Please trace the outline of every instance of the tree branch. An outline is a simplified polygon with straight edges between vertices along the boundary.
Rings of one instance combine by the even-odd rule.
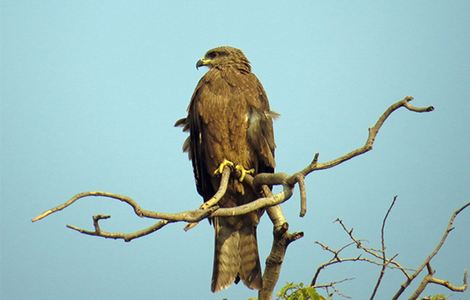
[[[354,157],[362,154],[372,149],[373,143],[379,130],[389,115],[400,107],[404,107],[411,111],[418,112],[428,112],[435,109],[431,106],[419,108],[408,103],[414,98],[408,96],[390,106],[381,116],[373,127],[369,129],[369,135],[366,141],[365,145],[338,158],[324,163],[318,163],[319,154],[316,153],[312,162],[302,170],[294,174],[278,173],[269,174],[265,173],[257,174],[252,180],[253,186],[258,190],[262,190],[266,192],[264,185],[283,185],[283,191],[277,194],[265,196],[247,204],[231,208],[218,208],[214,206],[209,209],[200,209],[175,213],[164,213],[153,211],[145,210],[134,200],[127,196],[101,191],[90,191],[77,194],[65,202],[43,213],[32,219],[33,222],[40,220],[51,214],[61,210],[69,206],[79,199],[87,197],[101,197],[115,199],[130,205],[134,210],[135,214],[141,217],[164,220],[172,222],[197,222],[205,218],[212,217],[221,217],[241,215],[260,209],[276,206],[291,198],[295,184],[302,182],[305,176],[309,175],[312,171],[327,169],[333,167]],[[278,218],[278,225],[282,225],[280,221],[285,221],[284,216],[273,216]],[[306,206],[302,204],[301,214],[306,213]],[[212,198],[220,199],[219,190]],[[302,202],[305,202],[305,195],[301,196]],[[305,194],[304,188],[301,188],[301,194]],[[250,181],[250,175],[245,180]]]
[[[409,300],[414,300],[418,298],[419,296],[424,290],[429,283],[433,283],[436,284],[441,285],[452,291],[459,292],[464,292],[468,286],[467,281],[467,272],[465,269],[464,274],[463,281],[463,285],[459,286],[454,285],[452,284],[448,281],[440,279],[433,277],[435,273],[430,264],[429,262],[426,266],[428,271],[428,273],[423,279],[418,287],[410,297]]]
[[[386,213],[385,217],[384,217],[381,229],[381,233],[382,259],[383,257],[382,263],[382,267],[376,284],[371,295],[370,300],[374,299],[376,292],[377,292],[386,269],[389,263],[386,258],[385,243],[385,236],[384,232],[386,221],[396,201],[397,197],[398,196],[394,196],[393,200],[389,208]],[[396,254],[395,257],[397,256]]]
[[[369,132],[367,140],[363,146],[348,153],[340,157],[330,161],[323,163],[319,163],[311,164],[301,171],[305,176],[312,172],[316,170],[321,170],[331,168],[344,162],[352,158],[365,153],[371,150],[373,146],[373,144],[380,129],[388,117],[396,110],[401,107],[404,107],[411,111],[420,113],[425,112],[430,112],[434,110],[434,106],[422,107],[416,107],[412,106],[409,102],[413,100],[413,97],[408,96],[403,99],[395,103],[388,108],[380,117],[372,128],[369,128]]]
[[[362,240],[357,239],[353,234],[353,229],[348,229],[345,225],[342,220],[336,218],[335,222],[338,222],[342,228],[347,234],[349,237],[355,244],[357,248],[362,250],[366,253],[378,259],[383,260],[382,253],[380,250],[375,249],[367,247],[364,246]],[[388,262],[387,265],[391,264],[395,268],[401,271],[405,276],[405,277],[409,278],[410,276],[407,271],[407,270],[411,270],[402,266],[396,261],[392,259],[388,260],[385,260]]]
[[[263,274],[263,285],[262,289],[258,293],[259,300],[267,300],[272,298],[272,294],[279,277],[281,268],[286,252],[287,248],[290,243],[303,237],[303,232],[288,233],[288,225],[286,222],[281,229],[274,229],[273,234],[274,238],[270,254],[266,260],[266,266],[265,270]]]
[[[227,189],[231,171],[230,167],[226,166],[223,169],[223,170],[218,190],[214,196],[200,206],[200,209],[206,209],[213,206],[217,204],[225,194]]]
[[[400,287],[398,291],[392,299],[398,299],[400,296],[426,266],[428,273],[423,279],[416,290],[412,294],[409,299],[413,300],[417,299],[429,283],[437,284],[445,287],[452,291],[459,292],[465,291],[468,287],[468,274],[466,269],[464,273],[462,285],[455,285],[446,280],[441,279],[434,277],[435,272],[432,268],[430,262],[434,256],[438,253],[442,246],[445,242],[450,232],[454,229],[453,224],[457,216],[465,209],[470,206],[470,201],[455,211],[451,217],[440,241],[434,250],[424,261],[417,270],[413,270],[413,274],[409,274],[410,269],[406,269],[394,260],[398,254],[388,259],[386,257],[386,250],[384,234],[385,225],[389,215],[395,203],[397,196],[395,196],[382,222],[381,235],[381,250],[365,247],[362,241],[356,238],[353,234],[353,229],[348,229],[340,218],[336,220],[352,241],[337,250],[332,249],[327,245],[317,241],[315,243],[321,246],[323,250],[329,252],[334,255],[329,261],[320,265],[317,269],[310,285],[316,288],[323,286],[316,283],[321,271],[330,266],[338,263],[362,261],[381,266],[382,268],[370,299],[374,299],[377,291],[385,272],[386,268],[398,269],[406,276],[406,281]],[[375,258],[380,259],[382,262],[360,256],[349,258],[341,258],[340,253],[352,245],[356,245],[356,247]]]
[[[421,272],[425,266],[428,266],[428,274],[430,269],[430,262],[432,259],[439,251],[446,240],[450,232],[454,229],[453,224],[455,220],[459,213],[460,213],[470,205],[470,201],[460,208],[455,211],[451,216],[449,220],[448,224],[440,241],[433,251],[424,261],[412,275],[408,277],[406,281],[402,284],[392,299],[395,300],[399,298],[400,296],[411,283]],[[425,282],[423,289],[427,284]],[[465,288],[468,286],[464,283]],[[466,278],[464,275],[464,282]]]
[[[77,194],[65,202],[43,213],[32,219],[33,223],[40,220],[71,205],[78,200],[87,197],[101,197],[121,201],[131,206],[136,216],[161,220],[150,227],[131,233],[107,232],[100,229],[99,221],[110,217],[108,216],[98,215],[93,218],[94,230],[92,231],[79,228],[71,225],[66,226],[81,233],[106,238],[121,239],[128,241],[155,232],[170,223],[179,222],[197,223],[203,219],[217,217],[225,217],[241,215],[260,209],[267,209],[268,214],[274,225],[274,239],[271,253],[266,262],[266,270],[263,276],[264,288],[260,291],[260,299],[270,299],[261,297],[270,297],[278,278],[283,258],[288,245],[293,241],[303,236],[303,233],[287,233],[288,224],[279,205],[292,197],[295,185],[299,183],[300,195],[300,216],[304,216],[307,211],[307,205],[304,178],[314,171],[322,170],[334,167],[346,161],[371,150],[376,137],[385,120],[398,108],[404,107],[413,112],[429,112],[433,110],[432,106],[419,108],[413,106],[409,103],[413,98],[408,96],[393,104],[382,114],[373,127],[369,129],[368,138],[363,146],[333,160],[322,163],[318,163],[319,153],[315,154],[311,163],[302,170],[291,175],[285,173],[263,174],[258,174],[254,177],[246,175],[245,182],[262,196],[258,199],[246,204],[230,208],[221,208],[216,206],[217,202],[222,198],[226,190],[230,173],[228,169],[224,168],[218,192],[210,199],[208,204],[203,204],[199,209],[177,213],[165,213],[147,210],[143,209],[136,201],[127,196],[100,191],[90,191]],[[282,185],[283,189],[280,193],[272,194],[269,186]],[[400,269],[407,274],[399,264],[390,259],[389,263]],[[360,245],[359,241],[355,240],[356,246]],[[376,257],[381,257],[376,252]]]
[[[86,235],[96,236],[113,239],[122,239],[126,242],[130,242],[132,240],[152,233],[160,229],[172,221],[162,220],[147,228],[131,233],[109,232],[103,231],[99,228],[98,223],[98,219],[94,219],[98,216],[93,216],[95,230],[93,231],[88,230],[77,227],[73,225],[66,225],[67,228],[72,229]],[[104,219],[103,217],[99,219]],[[107,216],[108,218],[111,216]]]
[[[344,282],[353,280],[356,278],[347,278],[337,281],[333,281],[326,284],[316,285],[313,287],[316,289],[325,289],[328,296],[332,298],[334,294],[336,294],[347,299],[349,299],[353,298],[349,296],[342,293],[336,286]],[[331,288],[332,292],[330,292],[330,290]]]
[[[311,281],[310,286],[317,288],[319,285],[317,281],[321,271],[332,265],[340,263],[349,262],[365,262],[376,265],[381,266],[383,265],[383,263],[360,255],[353,257],[344,258],[340,257],[340,252],[349,247],[356,244],[355,242],[349,243],[337,250],[333,250],[327,245],[317,241],[314,242],[321,246],[323,250],[327,251],[333,254],[333,257],[328,261],[320,265],[317,269]],[[396,258],[397,254],[387,261],[387,265]],[[397,267],[392,267],[395,268]]]

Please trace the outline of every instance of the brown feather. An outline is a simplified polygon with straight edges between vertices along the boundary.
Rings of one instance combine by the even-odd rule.
[[[212,197],[218,188],[220,178],[214,175],[214,171],[225,158],[237,165],[241,165],[246,169],[254,168],[256,173],[263,172],[274,172],[275,163],[274,156],[275,144],[272,123],[275,113],[271,112],[266,94],[261,84],[251,70],[248,60],[240,50],[232,47],[220,47],[208,51],[205,56],[197,65],[205,64],[210,68],[198,83],[189,104],[187,117],[177,121],[175,125],[183,127],[183,131],[189,130],[190,136],[183,146],[192,161],[197,190],[205,201]],[[262,211],[258,211],[241,216],[214,219],[215,236],[215,246],[213,274],[211,288],[213,292],[224,289],[239,278],[250,288],[259,289],[263,287],[256,235],[256,228]],[[256,200],[257,196],[236,179],[231,179],[226,194],[217,205],[224,207],[233,207]]]

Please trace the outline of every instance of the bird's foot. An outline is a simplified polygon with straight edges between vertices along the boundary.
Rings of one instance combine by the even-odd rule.
[[[247,170],[241,165],[237,165],[235,168],[236,170],[240,172],[240,174],[239,181],[242,182],[244,181],[246,174],[248,174],[253,175],[255,171],[253,168],[248,170]]]
[[[224,159],[222,163],[219,166],[214,172],[214,175],[218,175],[222,174],[225,167],[227,166],[231,168],[234,166],[234,163],[226,159]]]

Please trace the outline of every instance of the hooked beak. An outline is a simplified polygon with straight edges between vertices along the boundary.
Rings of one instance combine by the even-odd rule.
[[[198,67],[206,66],[210,66],[211,61],[210,59],[202,58],[198,60],[196,64],[196,69],[200,68]]]

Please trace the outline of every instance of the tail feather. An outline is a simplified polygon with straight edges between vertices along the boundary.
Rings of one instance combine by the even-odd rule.
[[[238,250],[239,240],[239,232],[228,226],[219,226],[215,225],[216,227],[215,249],[213,271],[211,287],[212,292],[216,292],[225,289],[233,283],[237,277],[240,267],[240,255]]]
[[[224,289],[241,279],[248,288],[255,289],[260,289],[262,285],[261,270],[258,251],[256,235],[256,227],[251,225],[246,224],[241,227],[236,226],[215,217],[215,229],[216,233],[215,242],[215,249],[213,271],[211,289],[214,292]]]
[[[256,227],[250,226],[246,226],[241,228],[240,233],[240,237],[239,248],[241,261],[240,266],[240,270],[239,274],[241,279],[245,285],[252,289],[262,289],[262,284],[261,269],[257,244]]]

